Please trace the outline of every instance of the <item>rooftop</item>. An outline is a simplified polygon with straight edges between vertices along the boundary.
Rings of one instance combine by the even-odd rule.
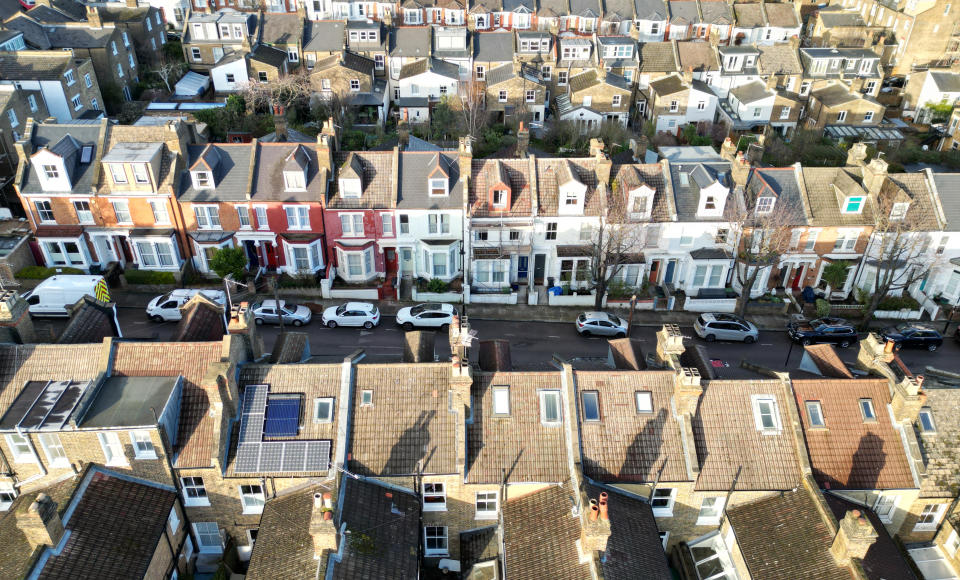
[[[179,395],[178,387],[180,383],[179,377],[109,377],[99,389],[96,396],[89,409],[85,414],[81,426],[85,428],[110,427],[135,427],[154,426],[172,398]]]

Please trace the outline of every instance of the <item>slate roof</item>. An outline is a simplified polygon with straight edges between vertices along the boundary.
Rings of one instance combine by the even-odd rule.
[[[665,178],[661,164],[625,164],[612,166],[611,174],[618,185],[623,203],[627,203],[629,191],[645,185],[655,190],[650,220],[655,222],[670,221],[674,212],[672,198],[667,190]]]
[[[635,0],[634,7],[636,20],[663,21],[667,20],[667,10],[666,3],[662,0]]]
[[[749,104],[773,96],[774,92],[768,91],[765,84],[759,81],[752,81],[738,86],[729,92],[738,99],[742,104]]]
[[[336,498],[336,490],[319,485],[311,485],[304,488],[280,492],[276,497],[265,502],[260,520],[257,539],[252,552],[246,577],[251,580],[272,580],[279,578],[294,580],[314,580],[325,575],[330,553],[323,554],[319,560],[314,559],[314,547],[312,537],[309,532],[315,493],[333,492]]]
[[[464,572],[468,572],[474,564],[499,559],[499,542],[497,530],[497,526],[493,525],[460,533],[460,558],[462,563],[461,568]],[[464,576],[467,580],[472,580],[474,576]]]
[[[866,23],[858,11],[848,10],[838,8],[834,10],[823,9],[819,11],[819,17],[823,26],[827,28],[838,27],[865,27]]]
[[[62,48],[73,48],[77,49],[102,48],[107,47],[116,32],[116,27],[112,26],[99,29],[71,26],[62,26],[49,29],[47,35],[50,40],[51,48],[57,49]]]
[[[765,26],[766,20],[760,3],[738,3],[733,6],[736,19],[736,26],[744,28],[752,28]]]
[[[0,79],[7,80],[54,80],[59,81],[66,69],[77,66],[89,60],[87,59],[74,59],[67,53],[55,57],[48,54],[41,55],[32,53],[32,51],[16,51],[14,52],[0,52]]]
[[[316,148],[311,145],[284,143],[260,143],[253,182],[252,201],[291,201],[323,203],[327,193],[328,176],[326,171],[320,169]],[[308,161],[306,191],[285,191],[283,184],[283,173],[287,158],[295,153]]]
[[[304,31],[303,52],[338,52],[343,49],[345,37],[344,32],[344,21],[308,21],[305,26]]]
[[[855,504],[831,493],[824,493],[824,499],[836,518],[840,520],[851,510],[857,510],[869,520],[878,535],[875,541],[869,548],[864,558],[859,561],[865,573],[868,580],[916,580],[911,564],[906,561],[902,551],[901,544],[892,539],[884,525],[875,512],[859,504]]]
[[[578,392],[598,390],[601,421],[583,421],[582,409],[578,410],[581,429],[584,474],[597,482],[650,482],[658,480],[670,482],[689,481],[684,459],[684,453],[680,428],[671,410],[671,403],[674,393],[674,373],[669,371],[603,372],[577,371],[574,374]],[[651,391],[653,402],[653,413],[643,414],[637,412],[635,394],[639,391]]]
[[[673,43],[669,42],[651,42],[649,43],[641,43],[639,51],[639,58],[640,62],[639,67],[641,72],[675,72],[679,70],[679,65],[673,49]]]
[[[215,420],[208,412],[210,404],[207,392],[200,386],[211,364],[220,361],[223,347],[223,342],[188,343],[140,342],[117,342],[114,346],[113,362],[111,371],[113,376],[173,377],[179,375],[184,376],[180,416],[176,441],[174,466],[179,468],[198,467],[209,467],[217,444],[213,435],[213,424]]]
[[[760,54],[758,60],[758,69],[761,74],[801,74],[803,70],[797,51],[788,44],[777,44],[769,46],[756,46]],[[739,4],[735,6],[743,6]]]
[[[114,304],[105,304],[85,295],[81,300],[79,305],[71,314],[70,321],[57,340],[57,344],[76,344],[101,343],[105,337],[114,337],[119,335],[115,320]]]
[[[658,528],[649,503],[625,495],[614,489],[587,486],[588,497],[598,497],[601,491],[607,491],[611,530],[606,549],[603,554],[602,565],[604,580],[631,580],[641,578],[653,580],[668,580],[672,577],[659,535]]]
[[[776,199],[775,203],[781,208],[787,208],[787,212],[784,217],[790,216],[792,224],[801,225],[806,225],[806,219],[803,206],[803,199],[801,194],[796,172],[792,166],[785,168],[757,168],[752,172],[746,188],[747,202],[751,207],[755,207],[757,197],[773,195]]]
[[[283,66],[287,62],[288,56],[286,51],[264,44],[259,44],[253,51],[249,53],[249,58],[272,66],[278,69],[282,70]]]
[[[604,202],[598,188],[595,158],[564,159],[560,158],[537,158],[538,190],[538,216],[558,216],[559,204],[559,182],[569,170],[572,177],[586,186],[583,215],[588,216],[600,216]]]
[[[33,47],[39,50],[48,50],[52,47],[50,39],[44,26],[26,14],[19,13],[3,23],[9,29],[18,31],[23,34],[24,41],[28,46]]]
[[[960,437],[960,420],[955,413],[960,404],[960,387],[938,387],[925,384],[923,390],[926,395],[926,406],[932,414],[936,433],[925,433],[918,423],[914,427],[917,439],[921,444],[927,467],[925,476],[921,480],[921,488],[920,497],[956,497],[960,478],[960,467],[955,459],[956,447],[955,443]]]
[[[725,25],[734,23],[733,12],[725,0],[700,0],[699,3],[702,16],[702,22],[707,23]]]
[[[44,147],[65,157],[65,162],[73,187],[72,192],[83,193],[93,192],[94,187],[93,179],[95,163],[79,163],[79,156],[75,154],[85,145],[93,145],[93,160],[102,144],[100,140],[101,128],[99,124],[35,124],[32,140],[35,152]],[[37,167],[24,172],[21,190],[28,193],[35,193],[43,191],[36,173]]]
[[[570,9],[569,10],[570,15],[585,17],[599,17],[601,8],[598,0],[569,0]]]
[[[463,183],[461,179],[457,154],[441,152],[419,152],[405,151],[400,153],[400,186],[396,208],[401,209],[449,209],[460,210],[463,206]],[[428,176],[438,168],[448,175],[448,196],[430,196],[428,189]]]
[[[473,159],[472,163],[471,178],[469,182],[470,191],[469,195],[470,213],[471,217],[487,217],[494,215],[508,217],[532,217],[533,211],[531,181],[537,177],[530,175],[530,162],[526,159]],[[509,176],[511,188],[511,206],[508,212],[490,212],[487,195],[488,181],[493,177],[497,180],[497,163]]]
[[[399,78],[404,79],[430,72],[455,80],[459,80],[459,69],[458,65],[437,59],[433,58],[426,58],[404,65],[401,69]]]
[[[881,188],[879,196],[881,200],[890,200],[890,202],[880,205],[884,209],[891,206],[892,200],[901,199],[904,193],[911,199],[906,217],[911,229],[918,231],[938,231],[941,227],[931,189],[924,172],[913,172],[911,173],[890,173]]]
[[[26,13],[34,20],[45,25],[54,24],[61,24],[69,22],[76,22],[83,17],[77,18],[50,6],[40,5],[36,5]]]
[[[710,43],[695,41],[688,41],[676,43],[680,64],[680,70],[688,70],[692,67],[693,71],[715,71],[720,69],[719,61],[716,50]]]
[[[801,24],[799,20],[793,4],[789,3],[765,2],[763,6],[766,14],[769,26],[773,27],[790,28],[799,27]]]
[[[331,190],[327,206],[332,209],[369,208],[396,208],[398,195],[393,168],[394,151],[387,151],[339,152],[335,153],[335,164],[342,169],[347,162],[361,168],[364,174],[362,181],[363,190],[360,199],[344,198],[336,194],[336,190]]]
[[[603,0],[603,10],[604,20],[610,21],[617,20],[632,20],[634,16],[634,0]]]
[[[567,0],[539,0],[538,17],[557,18],[566,16],[570,13]]]
[[[473,422],[467,425],[467,481],[474,483],[501,483],[505,470],[508,483],[559,483],[569,478],[565,440],[565,431],[562,425],[546,426],[541,423],[539,391],[545,389],[562,390],[560,372],[500,372],[475,374],[471,390],[473,403]],[[509,386],[510,415],[506,417],[493,417],[493,386]]]
[[[304,18],[296,13],[275,13],[267,12],[262,15],[261,41],[270,44],[297,45],[302,41],[304,34]]]
[[[429,27],[399,27],[393,29],[390,34],[390,48],[389,52],[391,57],[422,58],[429,56],[431,41],[431,31]]]
[[[220,143],[204,145],[188,145],[186,155],[186,167],[191,168],[200,160],[205,151],[219,160],[214,170],[214,189],[194,189],[190,174],[186,170],[181,178],[179,200],[183,202],[236,201],[247,201],[247,195],[250,190],[249,177],[251,173],[251,164],[255,162],[255,149],[252,143],[232,144]]]
[[[908,489],[916,487],[899,432],[893,427],[887,406],[892,400],[886,379],[861,379],[855,380],[829,379],[807,380],[796,379],[792,381],[814,477],[822,488],[866,490],[881,489]],[[805,401],[820,401],[825,428],[810,428]],[[865,398],[872,399],[877,420],[864,421],[858,401]]]
[[[373,482],[344,478],[345,491],[338,515],[340,524],[346,524],[347,532],[362,533],[369,535],[376,547],[375,553],[362,553],[347,546],[342,561],[334,563],[332,579],[355,580],[359,579],[390,578],[398,580],[416,580],[419,576],[419,565],[417,553],[421,534],[418,520],[419,502],[413,494],[392,487],[388,488]],[[448,541],[457,541],[455,536]]]
[[[504,560],[511,579],[520,580],[541,580],[545,578],[562,578],[566,580],[587,580],[592,578],[589,565],[580,563],[576,543],[582,534],[579,519],[570,517],[570,497],[574,492],[569,483],[562,486],[552,486],[546,489],[514,499],[509,499],[503,504],[504,543],[507,548]]]
[[[0,345],[0,410],[5,412],[23,389],[28,381],[90,380],[95,379],[101,370],[100,366],[105,354],[104,345],[88,344],[76,345]]]
[[[153,484],[114,477],[95,469],[88,472],[84,479],[89,482],[81,493],[64,526],[69,535],[61,552],[50,555],[38,576],[39,579],[69,578],[144,577],[162,538],[170,512],[176,500],[176,491]]]
[[[449,363],[424,363],[419,364],[363,365],[357,366],[352,420],[353,424],[349,449],[352,458],[348,460],[348,470],[354,473],[371,476],[409,475],[417,472],[420,463],[424,474],[451,474],[456,472],[455,427],[456,414],[451,412],[448,402],[451,374]],[[362,406],[360,392],[364,390],[373,390],[373,405]]]
[[[849,580],[851,576],[850,569],[838,567],[830,551],[834,538],[809,491],[802,484],[798,489],[729,508],[726,513],[736,535],[736,540],[751,576],[768,580],[792,580],[802,578],[815,578],[823,580]]]
[[[700,189],[715,180],[730,188],[730,167],[728,162],[724,161],[692,163],[670,163],[671,177],[673,188],[675,204],[679,221],[722,221],[724,217],[698,217],[697,212],[699,204]],[[680,172],[691,174],[687,186],[683,186],[680,180]],[[728,196],[725,213],[729,215],[734,205],[732,197]]]
[[[668,4],[670,16],[670,22],[676,24],[690,24],[700,22],[700,18],[699,11],[697,7],[697,2],[692,0],[669,0]]]
[[[514,53],[514,42],[513,33],[509,32],[479,32],[473,34],[474,56],[474,61],[481,62],[512,62]]]
[[[947,223],[944,228],[944,231],[960,231],[960,173],[933,173],[933,180],[936,186],[939,199]]]
[[[854,167],[831,168],[803,167],[802,172],[806,194],[805,203],[811,212],[810,226],[837,226],[874,225],[875,201],[866,194],[861,184],[862,169]],[[868,197],[861,214],[841,213],[843,195],[855,195]]]
[[[695,489],[705,491],[727,491],[738,471],[737,491],[786,490],[795,488],[801,479],[800,463],[797,457],[793,430],[788,407],[792,402],[784,384],[774,380],[728,381],[710,381],[704,389],[692,426],[701,470]],[[752,398],[758,395],[773,395],[777,403],[782,429],[774,434],[759,431],[755,425]]]

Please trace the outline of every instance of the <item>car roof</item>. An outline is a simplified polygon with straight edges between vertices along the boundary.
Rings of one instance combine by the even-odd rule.
[[[373,310],[374,305],[370,303],[358,302],[348,302],[342,305],[350,309]]]
[[[418,305],[424,308],[424,310],[429,310],[433,311],[438,310],[444,312],[453,313],[453,306],[448,303],[423,303]]]
[[[259,307],[276,307],[276,300],[272,299],[267,299],[260,302]],[[280,305],[286,305],[286,300],[280,300]]]

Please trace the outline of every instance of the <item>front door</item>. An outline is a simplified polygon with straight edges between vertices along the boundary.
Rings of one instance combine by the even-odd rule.
[[[409,248],[402,248],[400,251],[400,255],[401,265],[400,263],[401,274],[405,276],[413,274],[413,266],[412,259],[413,261],[412,250]]]
[[[677,262],[676,260],[668,260],[664,281],[665,284],[672,284]]]
[[[797,270],[791,283],[791,286],[794,290],[799,289],[801,282],[803,278],[803,274],[806,268],[805,266],[801,266],[796,269]]]
[[[546,254],[535,254],[534,275],[534,283],[541,286],[544,282],[545,264]]]
[[[246,240],[244,245],[248,260],[250,271],[256,271],[260,266],[260,261],[258,253],[258,249],[255,242],[251,240]]]
[[[528,256],[519,256],[518,258],[517,277],[518,281],[526,281],[528,276]]]
[[[651,263],[649,275],[648,280],[651,284],[658,284],[659,280],[658,279],[661,262],[660,260],[653,260]]]
[[[101,266],[105,267],[110,261],[116,261],[116,256],[107,236],[94,236],[95,247],[98,257]]]
[[[384,253],[385,255],[385,271],[387,279],[396,274],[398,267],[398,259],[396,250],[393,248],[387,248]]]
[[[277,260],[277,256],[276,247],[274,243],[268,242],[264,242],[262,245],[266,254],[268,269],[272,271],[276,271],[278,265]]]

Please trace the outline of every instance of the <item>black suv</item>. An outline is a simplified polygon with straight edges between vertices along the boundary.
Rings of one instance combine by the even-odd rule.
[[[804,345],[820,343],[830,343],[835,344],[844,349],[858,340],[857,333],[854,327],[843,318],[825,317],[807,322],[791,322],[788,327],[788,336],[794,341]]]
[[[933,352],[943,344],[943,336],[937,331],[931,328],[920,325],[908,323],[902,323],[895,326],[885,328],[878,333],[886,341],[893,341],[897,350],[904,347],[911,348],[923,348]]]

